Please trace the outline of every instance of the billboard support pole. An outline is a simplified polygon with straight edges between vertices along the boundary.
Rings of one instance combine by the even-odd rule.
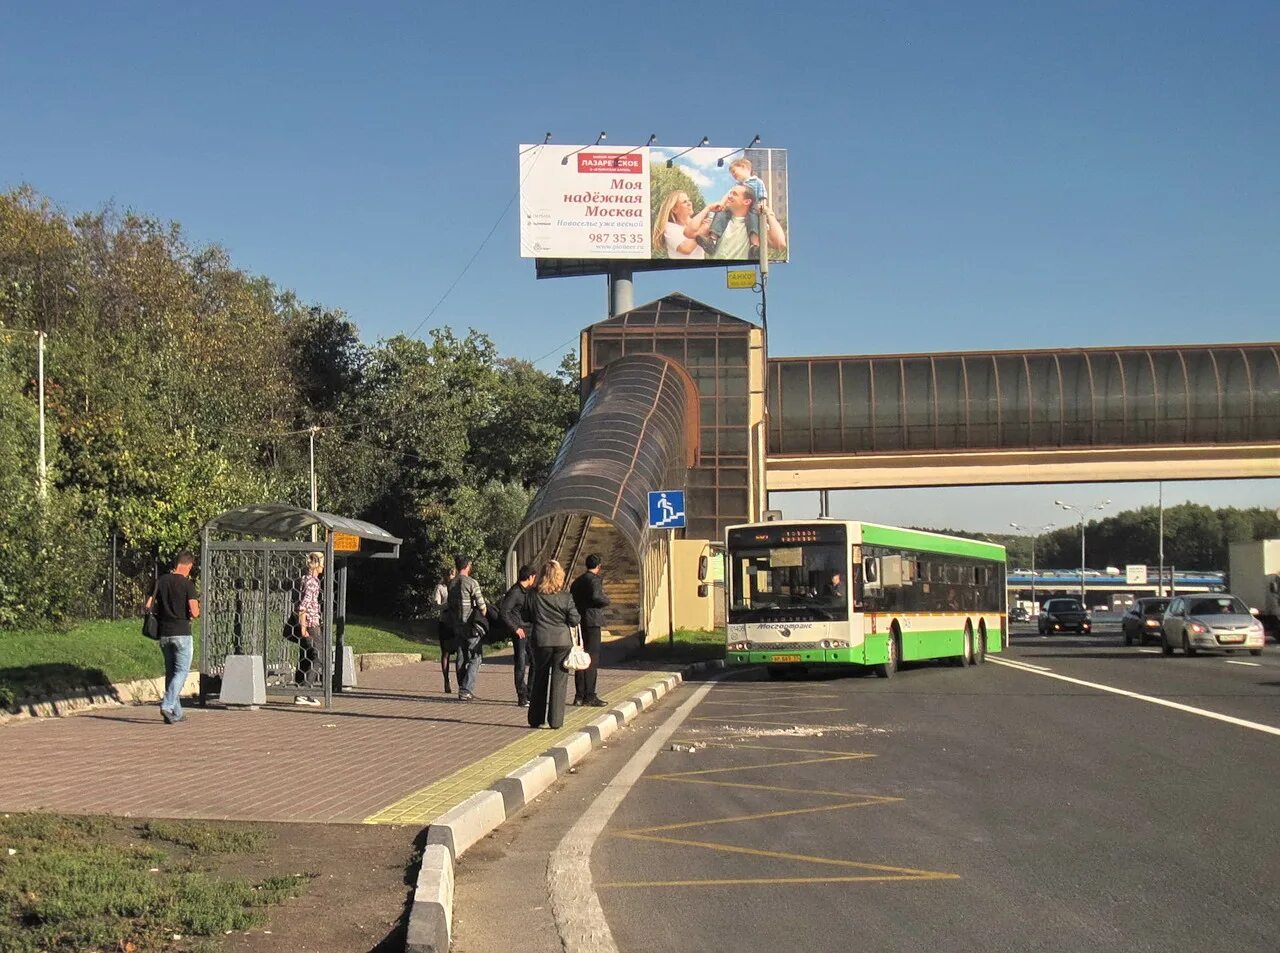
[[[621,263],[611,265],[608,277],[610,317],[616,316],[634,308],[633,271],[631,267]]]

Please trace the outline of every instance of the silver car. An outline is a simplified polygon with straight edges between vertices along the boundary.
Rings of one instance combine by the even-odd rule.
[[[1163,616],[1161,628],[1161,646],[1163,654],[1171,655],[1175,646],[1180,647],[1187,656],[1194,656],[1202,649],[1225,650],[1246,649],[1254,656],[1261,655],[1264,642],[1264,632],[1262,624],[1240,598],[1227,594],[1198,594],[1174,598]]]

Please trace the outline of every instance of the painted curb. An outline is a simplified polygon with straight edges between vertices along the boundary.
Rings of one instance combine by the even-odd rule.
[[[430,844],[425,848],[410,912],[406,940],[406,953],[448,953],[451,935],[454,883],[453,864],[448,848],[438,844]]]
[[[604,714],[557,745],[496,781],[488,790],[479,792],[455,807],[428,827],[427,844],[410,908],[405,953],[448,953],[452,938],[452,912],[455,862],[464,852],[543,792],[613,733],[681,684],[687,674],[707,669],[706,663],[698,663],[655,683]]]
[[[538,756],[493,784],[491,788],[502,794],[504,803],[505,815],[509,818],[526,804],[530,802],[553,784],[558,777],[557,766],[553,758],[546,756]]]
[[[428,828],[427,845],[438,844],[446,847],[454,861],[470,847],[506,820],[506,813],[502,794],[492,789],[478,792],[444,814]]]

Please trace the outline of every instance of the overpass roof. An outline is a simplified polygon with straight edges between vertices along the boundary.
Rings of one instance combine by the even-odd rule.
[[[1234,444],[1280,441],[1280,342],[1221,345],[1046,349],[821,357],[769,358],[769,456],[859,454],[908,451]]]

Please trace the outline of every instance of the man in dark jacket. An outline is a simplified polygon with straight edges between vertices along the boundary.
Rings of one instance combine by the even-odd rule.
[[[584,649],[592,660],[588,669],[575,672],[575,696],[572,704],[602,707],[608,704],[596,694],[596,689],[601,638],[601,629],[604,619],[603,609],[609,605],[610,601],[603,591],[601,575],[601,557],[591,553],[586,560],[586,571],[573,582],[570,592],[583,622],[581,626]]]
[[[514,678],[518,706],[524,708],[529,706],[532,645],[530,641],[532,622],[528,602],[528,597],[536,580],[536,574],[532,567],[523,564],[518,570],[516,583],[511,586],[501,600],[499,614],[502,624],[512,638]]]

